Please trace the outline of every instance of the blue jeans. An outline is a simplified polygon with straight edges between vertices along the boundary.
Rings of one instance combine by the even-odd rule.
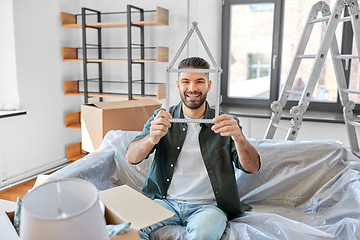
[[[158,199],[153,200],[162,206],[166,208],[175,214],[174,216],[168,219],[143,229],[139,231],[140,238],[143,240],[148,240],[151,232],[161,227],[168,225],[179,225],[186,226],[186,239],[207,240],[212,240],[210,239],[218,240],[221,238],[226,228],[227,220],[227,216],[222,210],[217,207],[213,205],[203,205],[185,204],[181,204],[173,200],[165,199],[164,200]]]

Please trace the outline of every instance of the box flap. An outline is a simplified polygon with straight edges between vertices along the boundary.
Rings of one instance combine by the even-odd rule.
[[[95,104],[97,103],[84,103],[86,104],[82,104],[82,106],[91,107],[100,108]]]
[[[109,214],[111,219],[107,219],[110,224],[118,224],[129,221],[134,229],[139,230],[146,227],[150,226],[156,223],[167,219],[175,215],[170,211],[148,198],[135,190],[126,185],[122,185],[114,188],[99,192],[99,197],[106,207],[106,215]]]
[[[0,199],[0,215],[4,214],[6,212],[10,212],[15,210],[16,206],[16,202],[7,201],[7,200]]]
[[[20,239],[16,231],[7,214],[6,215],[5,213],[0,215],[0,239],[13,240],[18,240]]]
[[[104,135],[102,126],[103,124],[103,110],[99,108],[94,105],[81,105],[81,126],[82,144],[82,148],[86,151],[90,152],[96,149],[101,143]]]
[[[90,104],[84,104],[87,106],[91,106],[99,108],[104,110],[108,109],[121,108],[135,107],[142,106],[147,106],[157,104],[161,105],[161,104],[154,100],[150,99],[142,99],[138,100],[123,101],[103,102],[97,102]]]
[[[51,179],[51,176],[49,175],[39,174],[37,177],[33,187],[32,190],[50,181],[54,181],[56,179]]]

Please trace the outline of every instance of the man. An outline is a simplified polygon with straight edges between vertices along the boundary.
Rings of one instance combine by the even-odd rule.
[[[142,133],[131,142],[127,149],[126,158],[129,163],[136,164],[140,162],[156,149],[155,156],[150,170],[144,183],[143,194],[147,196],[166,208],[175,213],[174,217],[139,231],[142,239],[149,239],[148,235],[156,229],[166,225],[181,225],[186,226],[186,239],[220,239],[225,231],[227,220],[238,216],[252,207],[240,202],[237,187],[234,171],[234,165],[248,173],[256,173],[260,167],[260,158],[255,148],[245,139],[238,121],[231,116],[223,114],[215,118],[215,110],[208,105],[206,98],[211,86],[208,73],[197,73],[183,72],[178,75],[177,85],[182,101],[177,105],[170,108],[169,113],[161,109],[157,110],[145,125]],[[203,58],[193,57],[182,60],[179,64],[178,69],[210,69],[209,65]],[[201,119],[213,119],[213,124],[183,123],[170,123],[167,119],[176,118]]]

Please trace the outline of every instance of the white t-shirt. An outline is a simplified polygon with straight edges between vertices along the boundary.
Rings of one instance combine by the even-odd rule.
[[[201,128],[199,123],[188,123],[188,128],[185,140],[174,169],[174,173],[167,193],[168,194],[167,198],[172,199],[181,203],[196,204],[212,204],[216,205],[216,200],[206,168],[201,153],[198,138]],[[185,118],[189,118],[185,116]]]

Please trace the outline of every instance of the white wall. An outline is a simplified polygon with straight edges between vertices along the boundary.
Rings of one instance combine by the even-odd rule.
[[[65,162],[65,146],[80,141],[80,130],[65,129],[64,114],[75,111],[81,103],[79,99],[63,95],[63,81],[69,76],[79,76],[80,68],[69,66],[61,61],[61,47],[67,43],[73,42],[79,36],[75,34],[66,34],[60,26],[60,12],[65,10],[72,11],[77,11],[79,2],[72,0],[56,0],[52,1],[42,0],[13,0],[15,35],[15,43],[17,70],[17,78],[21,105],[21,109],[27,111],[26,115],[0,119],[0,160],[3,168],[1,172],[3,181],[0,187],[50,168]],[[2,64],[0,68],[8,68],[7,64]],[[2,20],[4,24],[8,20]]]

